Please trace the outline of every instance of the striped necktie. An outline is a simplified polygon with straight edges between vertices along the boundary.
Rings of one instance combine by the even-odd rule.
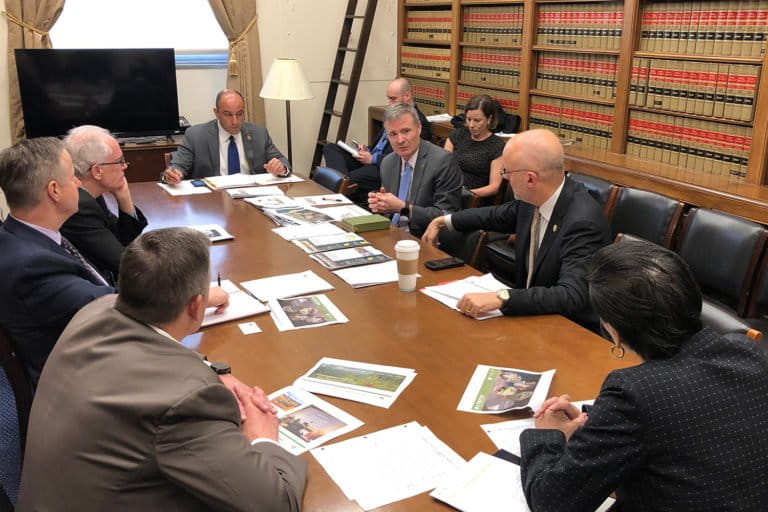
[[[104,277],[99,274],[96,270],[66,238],[62,236],[61,239],[61,247],[78,261],[91,275],[93,279],[91,280],[96,284],[108,285],[108,283]]]
[[[411,181],[412,173],[412,166],[407,162],[405,162],[403,172],[401,176],[399,188],[397,196],[400,199],[407,202],[407,199]],[[398,226],[401,216],[399,212],[393,215],[391,225]]]
[[[539,247],[539,236],[541,216],[538,208],[536,208],[534,214],[531,226],[530,241],[528,256],[528,273],[526,283],[526,288],[530,288],[536,259]]]

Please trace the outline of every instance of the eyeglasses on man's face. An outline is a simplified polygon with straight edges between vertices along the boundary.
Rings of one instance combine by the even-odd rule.
[[[115,165],[128,166],[130,162],[127,162],[123,156],[118,160],[111,162],[104,162],[93,164],[96,165],[104,166],[109,165]]]
[[[500,171],[501,176],[504,176],[519,172],[536,172],[530,169],[523,169],[507,170],[506,168],[502,168],[501,173]]]

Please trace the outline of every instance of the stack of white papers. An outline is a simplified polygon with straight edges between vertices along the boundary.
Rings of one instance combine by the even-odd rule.
[[[269,301],[271,316],[278,330],[283,331],[316,327],[349,322],[347,318],[326,295],[315,295],[310,296],[279,299],[273,299]]]
[[[351,217],[355,217],[371,215],[371,212],[364,209],[356,205],[344,205],[346,206],[341,206],[325,208],[321,211],[338,221]]]
[[[278,187],[273,185],[273,186],[254,187],[238,188],[226,189],[227,194],[234,199],[246,198],[264,196],[284,196],[284,192]]]
[[[241,285],[250,292],[258,299],[265,302],[277,298],[284,298],[314,293],[322,291],[332,290],[333,286],[312,271],[308,270],[300,273],[288,274],[242,282]]]
[[[481,512],[507,510],[524,512],[529,510],[522,487],[520,466],[497,457],[481,452],[476,455],[460,469],[440,482],[440,486],[429,495],[440,500],[463,512]]]
[[[229,293],[229,306],[220,314],[215,314],[215,308],[211,307],[207,308],[201,326],[203,327],[263,313],[269,310],[269,308],[238,287],[231,280],[221,280],[221,288]],[[211,286],[217,285],[217,282],[212,282]]]
[[[211,188],[216,189],[232,188],[265,185],[271,185],[283,183],[299,182],[304,181],[302,178],[292,175],[284,178],[276,177],[268,173],[256,174],[248,174],[237,173],[223,176],[210,176],[203,179]]]
[[[355,501],[366,511],[426,492],[436,487],[444,478],[463,466],[465,462],[458,454],[434,435],[429,429],[414,422],[405,424],[312,450],[312,454],[348,498]]]
[[[292,243],[296,245],[308,254],[365,246],[369,246],[371,243],[355,233],[347,232],[339,235],[331,235],[316,237],[310,237],[303,239],[293,240]]]
[[[304,206],[334,206],[348,204],[352,204],[351,200],[342,194],[336,194],[328,193],[330,194],[308,196],[294,197],[296,201]]]
[[[520,457],[521,451],[519,436],[523,431],[530,428],[535,428],[534,418],[528,418],[481,425],[481,427],[498,449],[503,449]],[[573,404],[580,409],[584,405],[591,405],[595,400],[573,402]]]
[[[354,288],[359,288],[394,282],[398,281],[397,261],[394,260],[381,263],[341,269],[332,272],[342,279]]]
[[[234,239],[234,236],[225,230],[222,226],[215,224],[207,224],[205,225],[198,225],[188,226],[191,228],[199,231],[206,235],[212,243],[213,242]]]
[[[305,390],[355,401],[386,408],[389,408],[406,387],[412,382],[416,375],[416,371],[412,369],[335,359],[326,357],[321,359],[313,368],[295,381],[294,385]]]
[[[300,177],[293,174],[286,177],[276,177],[269,173],[263,173],[261,174],[254,175],[254,184],[259,186],[264,185],[268,185],[301,182],[305,180]]]
[[[449,122],[453,119],[452,118],[451,114],[445,113],[441,113],[443,114],[434,114],[426,117],[429,122],[438,122],[445,121]]]
[[[173,196],[195,195],[211,193],[211,190],[205,186],[196,186],[192,185],[191,180],[183,180],[178,184],[174,185],[162,183],[158,183],[158,186]]]
[[[339,235],[347,232],[335,225],[328,223],[323,224],[318,224],[302,226],[286,226],[272,229],[273,232],[285,239],[290,241],[293,240],[320,236]]]
[[[349,249],[343,249],[319,253],[310,254],[310,257],[325,267],[332,270],[344,268],[383,262],[391,260],[391,258],[377,249],[371,246],[363,246]]]
[[[468,293],[479,293],[496,292],[500,290],[510,288],[496,279],[489,273],[482,276],[470,276],[464,279],[433,286],[426,287],[421,289],[422,292],[454,310],[459,311],[457,305],[462,296]],[[501,310],[496,310],[485,312],[474,318],[481,320],[502,316]]]
[[[316,447],[332,439],[358,428],[363,422],[329,403],[310,393],[295,387],[289,386],[269,395],[270,400],[278,410],[278,443],[293,454],[297,455]]]
[[[555,370],[549,370],[541,373],[511,368],[502,368],[483,365],[478,365],[470,380],[458,406],[457,410],[483,414],[491,414],[529,408],[535,411],[541,406],[546,399]]]

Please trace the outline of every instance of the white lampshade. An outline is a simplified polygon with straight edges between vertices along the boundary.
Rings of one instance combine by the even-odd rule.
[[[312,99],[314,97],[300,67],[299,63],[296,59],[276,58],[272,64],[259,95],[264,98],[268,99],[289,100],[287,101]]]

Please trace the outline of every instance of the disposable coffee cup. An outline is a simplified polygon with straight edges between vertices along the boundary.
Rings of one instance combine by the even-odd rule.
[[[415,291],[418,269],[418,262],[420,247],[419,242],[411,240],[401,240],[395,244],[395,249],[398,269],[399,287],[401,291],[410,292]]]

